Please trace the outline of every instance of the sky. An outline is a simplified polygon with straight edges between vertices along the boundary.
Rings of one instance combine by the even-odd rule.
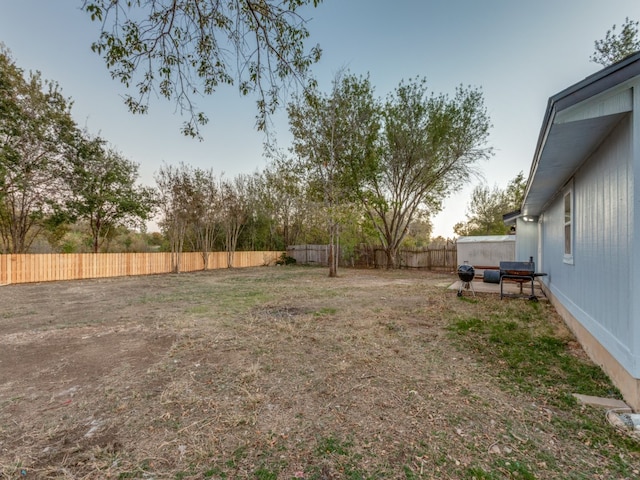
[[[312,71],[322,91],[329,92],[334,75],[342,69],[359,76],[368,74],[377,96],[384,99],[403,80],[425,77],[430,92],[452,96],[459,85],[481,88],[492,125],[488,145],[494,149],[494,156],[478,165],[483,177],[454,192],[445,200],[443,210],[433,218],[433,235],[454,238],[453,225],[464,220],[473,188],[481,182],[502,188],[521,171],[528,175],[548,98],[602,68],[589,60],[596,40],[602,39],[615,23],[619,29],[626,19],[640,20],[640,2],[633,0],[325,0],[316,8],[307,8],[309,47],[319,43],[324,53]],[[0,41],[10,49],[17,65],[25,71],[41,71],[43,78],[58,82],[65,96],[73,100],[72,114],[79,126],[107,140],[126,157],[140,165],[140,182],[153,187],[154,175],[162,165],[184,163],[230,177],[263,169],[268,163],[263,154],[264,134],[255,130],[256,97],[243,97],[233,88],[224,88],[210,97],[196,98],[197,106],[208,114],[210,121],[201,131],[204,141],[184,137],[179,131],[184,119],[172,103],[153,98],[148,115],[131,115],[122,100],[127,91],[119,82],[112,80],[103,60],[89,48],[99,35],[100,25],[79,9],[83,0],[0,0]],[[289,146],[291,138],[284,110],[274,116],[271,136],[282,149]]]

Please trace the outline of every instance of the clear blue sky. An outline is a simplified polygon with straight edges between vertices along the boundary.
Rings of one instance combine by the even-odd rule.
[[[325,53],[313,70],[323,90],[328,91],[335,73],[343,67],[358,75],[369,75],[379,97],[387,96],[402,79],[426,77],[432,92],[451,94],[459,84],[482,88],[493,126],[489,139],[496,155],[480,165],[487,184],[503,187],[521,170],[528,173],[548,97],[598,70],[599,66],[589,61],[595,43],[613,24],[621,25],[627,17],[640,20],[640,2],[634,0],[326,0],[316,9],[309,9],[310,44],[319,43]],[[198,99],[198,106],[206,111],[212,121],[203,129],[204,143],[182,137],[179,131],[182,120],[172,104],[159,100],[152,103],[149,116],[132,116],[121,101],[125,88],[111,79],[102,60],[90,50],[90,43],[99,36],[99,25],[78,9],[82,0],[0,0],[0,40],[11,50],[18,65],[25,70],[40,70],[44,78],[58,81],[65,95],[74,100],[73,113],[79,125],[106,139],[130,159],[140,164],[141,182],[154,185],[153,175],[163,163],[183,162],[230,176],[262,169],[267,164],[262,154],[264,135],[254,130],[256,112],[254,98],[242,97],[231,87],[210,98]],[[447,198],[444,211],[434,218],[435,235],[453,236],[452,226],[463,219],[473,184]],[[288,146],[289,136],[285,114],[275,116],[276,136],[281,147]]]

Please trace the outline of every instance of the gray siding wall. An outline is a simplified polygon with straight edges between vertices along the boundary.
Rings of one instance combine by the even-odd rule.
[[[526,222],[519,218],[516,221],[517,226],[516,230],[517,234],[515,257],[516,261],[526,262],[529,261],[530,257],[533,257],[537,271],[542,272],[538,257],[538,222]]]
[[[640,378],[639,353],[633,336],[639,334],[634,329],[632,311],[631,271],[633,226],[632,120],[630,115],[622,121],[588,161],[576,173],[573,180],[573,264],[563,263],[564,245],[564,212],[562,191],[555,199],[542,216],[542,271],[547,272],[549,276],[542,279],[564,305],[634,377]]]

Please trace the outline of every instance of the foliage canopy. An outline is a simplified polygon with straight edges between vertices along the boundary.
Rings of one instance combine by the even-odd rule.
[[[147,219],[150,211],[150,191],[135,186],[138,166],[105,146],[103,139],[90,139],[86,133],[79,130],[71,115],[71,101],[63,96],[60,87],[53,81],[43,80],[39,72],[26,74],[16,65],[8,50],[0,46],[0,236],[3,252],[26,253],[40,233],[48,233],[49,239],[61,239],[70,222],[86,220],[91,231],[93,251],[97,251],[98,244],[105,239],[107,232],[122,226],[131,226]]]
[[[363,184],[362,197],[366,204],[368,213],[379,234],[380,239],[387,253],[387,267],[393,267],[398,249],[409,230],[411,223],[420,218],[427,217],[439,211],[445,198],[468,181],[476,172],[477,161],[490,157],[492,150],[487,144],[490,122],[481,90],[459,86],[454,96],[429,94],[424,78],[400,83],[393,94],[389,95],[383,109],[384,120],[380,154],[375,175]]]
[[[92,251],[96,253],[111,231],[119,227],[139,227],[144,230],[145,222],[150,219],[155,203],[155,193],[153,189],[136,184],[138,177],[138,165],[123,156],[113,148],[108,147],[102,139],[80,137],[76,154],[71,160],[71,167],[68,179],[69,194],[66,206],[70,217],[75,221],[81,220],[87,222],[92,238]]]
[[[322,0],[183,0],[179,1],[159,0],[84,0],[83,8],[93,20],[102,23],[100,39],[92,44],[92,49],[102,56],[112,76],[128,87],[135,87],[137,93],[125,96],[125,102],[132,113],[147,113],[151,93],[175,101],[180,110],[189,114],[189,118],[183,125],[183,134],[199,137],[199,127],[207,123],[208,116],[196,107],[193,96],[213,94],[221,85],[237,85],[241,95],[258,94],[257,126],[264,129],[266,116],[279,105],[283,89],[292,80],[303,82],[307,79],[309,68],[320,59],[321,51],[318,45],[306,51],[304,43],[309,36],[305,20],[299,12],[307,5],[317,6]]]
[[[70,115],[71,102],[63,96],[57,83],[43,80],[39,72],[25,74],[15,63],[8,50],[0,45],[0,235],[4,250],[14,253],[23,253],[28,250],[35,237],[55,215],[61,206],[68,158],[76,125]]]
[[[466,215],[467,221],[457,223],[454,227],[454,231],[457,235],[464,236],[489,235],[503,235],[509,233],[509,227],[503,222],[503,215],[519,209],[523,201],[526,185],[526,181],[523,172],[519,172],[508,184],[506,188],[502,189],[497,186],[491,188],[485,184],[477,185],[472,192]]]
[[[605,67],[617,62],[634,53],[640,50],[640,39],[638,30],[639,22],[630,20],[627,16],[624,22],[619,33],[616,33],[616,25],[613,25],[611,29],[607,31],[605,38],[600,40],[595,40],[595,50],[593,54],[590,58],[591,62],[597,63]]]
[[[477,161],[489,157],[493,151],[486,145],[490,124],[481,91],[471,88],[458,87],[453,98],[428,93],[425,79],[402,81],[385,102],[375,97],[369,79],[342,73],[335,78],[331,94],[323,94],[315,90],[308,90],[304,97],[289,106],[289,117],[293,139],[293,150],[307,168],[311,191],[318,191],[331,214],[329,222],[331,237],[336,236],[341,220],[338,209],[358,204],[362,218],[369,222],[387,253],[387,266],[395,267],[397,252],[412,223],[439,211],[445,197],[469,180],[474,173]]]

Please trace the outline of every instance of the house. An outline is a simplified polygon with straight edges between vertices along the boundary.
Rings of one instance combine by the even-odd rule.
[[[537,271],[548,273],[540,279],[545,292],[592,359],[603,368],[635,411],[640,410],[640,52],[594,74],[553,96],[549,100],[537,144],[524,199],[520,211],[513,215],[517,229],[516,260],[525,261],[534,256]]]

